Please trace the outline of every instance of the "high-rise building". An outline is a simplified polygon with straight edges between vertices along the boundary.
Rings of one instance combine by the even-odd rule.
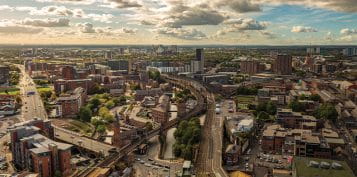
[[[199,72],[203,73],[204,69],[204,49],[196,49],[196,61],[199,61]]]
[[[246,74],[253,75],[261,72],[264,71],[265,67],[265,65],[260,63],[259,61],[253,60],[247,60],[245,61],[241,61],[240,64],[240,72]]]
[[[61,68],[62,78],[65,80],[70,80],[75,79],[76,71],[74,67],[72,66],[65,66]]]
[[[7,66],[0,65],[0,84],[4,84],[9,82],[9,76],[10,68]]]
[[[112,55],[113,55],[112,51],[105,51],[104,56],[105,59],[112,59]]]
[[[307,54],[311,55],[316,54],[320,54],[320,47],[308,47],[306,51],[307,51]]]
[[[112,70],[124,70],[128,71],[129,69],[129,61],[127,60],[108,60],[107,64],[110,68]]]
[[[276,74],[283,75],[291,75],[292,73],[292,57],[289,55],[277,55],[275,60],[273,64],[273,70]]]
[[[345,48],[345,50],[344,48],[342,52],[343,54],[343,55],[348,57],[355,56],[357,55],[357,48]]]

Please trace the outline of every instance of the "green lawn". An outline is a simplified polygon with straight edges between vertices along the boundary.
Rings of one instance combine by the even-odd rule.
[[[15,87],[11,87],[13,88],[0,88],[0,95],[5,95],[6,94],[5,90],[7,90],[9,95],[19,95],[20,93],[20,89]]]
[[[70,129],[77,129],[77,132],[82,132],[80,133],[87,134],[93,132],[93,128],[87,123],[82,122],[77,120],[70,120],[69,122],[71,125]]]
[[[248,109],[248,105],[253,103],[255,100],[255,96],[254,96],[238,95],[236,98],[238,104],[237,105],[238,109]]]
[[[53,90],[53,89],[49,87],[37,87],[37,91],[40,92],[54,91]]]
[[[236,97],[238,101],[238,103],[250,103],[254,102],[255,98],[255,96],[246,96],[240,95]]]

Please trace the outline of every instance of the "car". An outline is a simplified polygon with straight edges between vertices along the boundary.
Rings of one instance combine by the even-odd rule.
[[[249,168],[249,163],[246,163],[245,166],[245,168]]]
[[[143,164],[146,162],[142,160],[141,161],[140,159],[140,163]]]
[[[153,161],[153,159],[149,158],[148,157],[148,161]]]
[[[165,168],[163,170],[164,172],[168,172],[169,170]]]
[[[141,159],[139,158],[136,159],[137,161],[141,161]]]
[[[168,166],[164,166],[164,168],[169,169],[171,168]]]

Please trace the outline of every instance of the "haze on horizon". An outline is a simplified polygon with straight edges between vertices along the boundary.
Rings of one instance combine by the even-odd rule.
[[[357,45],[357,0],[351,0],[215,0],[85,0],[25,0],[0,0],[0,34],[1,44],[188,44],[206,44],[265,45],[307,45],[311,44],[328,45]]]

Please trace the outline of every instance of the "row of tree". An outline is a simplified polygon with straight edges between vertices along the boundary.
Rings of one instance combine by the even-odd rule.
[[[187,160],[192,160],[194,152],[195,148],[196,149],[201,137],[201,129],[200,120],[197,118],[193,118],[188,121],[185,120],[180,122],[180,123],[177,129],[174,133],[174,136],[176,140],[176,142],[173,146],[173,151],[176,157],[181,157]]]

